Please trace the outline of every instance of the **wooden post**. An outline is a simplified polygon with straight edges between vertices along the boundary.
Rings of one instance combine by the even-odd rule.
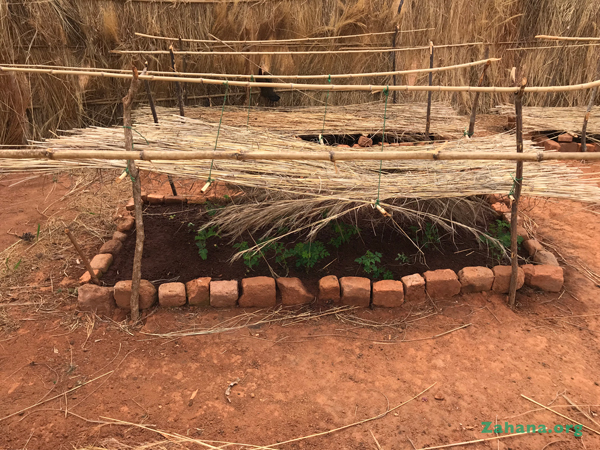
[[[468,136],[471,137],[473,136],[475,127],[476,117],[480,92],[476,92],[473,100],[470,121],[468,133]],[[485,76],[487,70],[491,64],[491,61],[488,60],[484,67],[480,78],[478,83],[478,87],[482,86],[484,82]],[[489,58],[489,47],[486,47],[485,52],[485,58]]]
[[[587,149],[586,140],[587,126],[596,97],[598,89],[596,85],[593,89],[592,87],[591,95],[586,112],[582,128],[581,139],[581,151],[586,153]],[[596,78],[600,78],[600,63],[599,61],[596,73],[597,74]]]
[[[151,90],[150,85],[148,80],[144,80],[144,83],[149,103],[153,118],[155,124],[158,124],[158,119],[154,101]],[[147,72],[148,67],[148,63],[146,60],[144,64],[145,66],[144,72]]]
[[[187,105],[188,97],[188,92],[187,88],[186,83],[182,83],[183,98],[183,102],[184,106]],[[182,58],[182,69],[183,73],[187,73],[187,63],[186,54],[184,54]],[[183,44],[183,42],[181,37],[179,37],[179,48],[180,52],[185,50]]]
[[[81,249],[76,240],[67,227],[65,232],[71,241],[84,264],[90,276],[91,281],[96,285],[100,285],[100,283],[94,272],[88,259],[84,253]]]
[[[516,296],[518,273],[518,242],[517,235],[518,213],[518,207],[521,193],[523,176],[523,161],[517,161],[516,168],[516,174],[514,180],[513,198],[511,200],[511,256],[512,270],[509,291],[509,297],[508,302],[510,307],[514,308],[516,301]],[[516,133],[517,153],[523,153],[523,123],[522,100],[527,79],[523,78],[521,85],[521,89],[515,95],[516,129]]]
[[[134,161],[128,161],[127,166],[129,174],[132,180],[132,185],[136,226],[136,241],[132,277],[132,289],[130,301],[131,314],[131,318],[134,323],[139,320],[139,290],[141,278],[141,266],[143,250],[144,236],[144,230],[142,212],[141,184],[139,172]],[[133,139],[131,114],[132,104],[139,84],[138,71],[134,66],[133,71],[133,76],[128,93],[123,99],[123,120],[125,140],[125,148],[128,152],[133,150]]]
[[[144,80],[145,87],[153,118],[155,124],[158,124],[158,119],[156,110],[149,82],[148,80]],[[171,176],[169,174],[167,177],[170,184],[173,195],[177,197],[177,191]],[[146,74],[148,67],[148,63],[146,60],[144,70],[142,74]]]
[[[392,52],[392,70],[394,73],[397,69],[397,52]],[[399,32],[399,27],[397,24],[394,32],[392,46],[395,49],[397,46],[397,39]],[[396,104],[397,102],[397,91],[393,91],[392,98],[393,103]],[[397,76],[395,73],[393,76],[393,86],[397,86]]]
[[[184,117],[184,107],[183,100],[182,89],[181,85],[179,81],[175,82],[177,93],[178,103],[180,114],[180,116]],[[172,44],[169,48],[170,55],[171,59],[171,68],[174,73],[176,73],[175,59],[174,50],[173,52],[173,47]]]
[[[428,91],[428,95],[427,112],[425,133],[428,139],[430,131],[431,113],[432,91]],[[431,40],[429,45],[430,57],[430,69],[432,69],[434,65],[434,46]],[[429,72],[429,86],[432,86],[433,72]]]

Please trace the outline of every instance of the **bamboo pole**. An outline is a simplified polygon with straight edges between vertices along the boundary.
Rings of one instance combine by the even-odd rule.
[[[566,37],[562,36],[542,35],[536,35],[535,38],[538,39],[551,40],[574,41],[600,41],[600,37]]]
[[[429,91],[428,94],[427,106],[426,121],[425,133],[428,138],[430,131],[431,115],[432,91]],[[434,59],[434,46],[431,40],[429,45],[430,59],[430,69],[433,69]],[[428,82],[430,89],[432,86],[433,76],[433,72],[429,72]]]
[[[558,49],[563,50],[569,48],[574,48],[585,47],[596,46],[600,45],[595,43],[588,43],[586,44],[562,45],[548,46],[518,47],[505,49],[505,51],[512,51],[531,50],[554,49]]]
[[[472,137],[474,133],[478,104],[479,100],[480,92],[476,92],[473,100],[471,112],[468,136]],[[490,65],[489,60],[484,67],[480,78],[478,83],[478,87],[483,86],[484,81],[486,72]],[[485,54],[486,57],[489,56],[489,47],[486,47]]]
[[[183,102],[182,89],[181,85],[179,81],[175,81],[178,103],[180,114],[180,116],[184,117],[184,106]],[[169,48],[170,59],[171,63],[171,68],[173,73],[176,73],[175,57],[172,44]]]
[[[100,285],[100,283],[94,272],[92,268],[89,260],[78,244],[75,238],[72,234],[68,228],[65,228],[65,232],[71,241],[76,250],[83,262],[90,276],[91,281],[96,285]]]
[[[139,291],[141,279],[141,265],[142,259],[144,238],[145,236],[143,223],[140,175],[134,160],[128,160],[127,166],[129,175],[132,179],[132,185],[136,226],[136,241],[133,265],[131,296],[130,300],[131,318],[135,324],[139,319]],[[134,154],[131,113],[132,105],[139,82],[137,69],[133,66],[133,77],[127,94],[123,99],[123,109],[124,113],[123,118],[125,141],[125,152]]]
[[[587,108],[582,128],[581,139],[581,152],[587,152],[587,127],[588,123],[598,90],[597,86],[592,89],[589,102]],[[597,76],[600,77],[600,60],[596,72]]]
[[[421,92],[476,92],[499,93],[515,93],[519,91],[520,87],[495,87],[453,86],[410,86],[406,85],[398,86],[370,85],[339,85],[317,84],[281,83],[237,81],[229,81],[228,86],[249,87],[270,87],[275,88],[314,91],[352,91],[383,92],[387,87],[390,91]],[[93,76],[126,79],[131,79],[133,75],[122,73],[96,72],[92,71],[58,70],[43,68],[25,68],[0,66],[0,72],[43,73],[41,74],[64,75]],[[600,86],[600,80],[581,84],[558,86],[525,87],[525,93],[558,92],[566,92],[590,89],[596,86]],[[184,81],[190,83],[202,84],[223,85],[223,81],[209,78],[189,78],[168,76],[139,75],[139,79],[143,80],[172,82],[177,81]]]
[[[513,186],[514,188],[513,197],[511,200],[511,261],[512,269],[509,290],[508,304],[511,308],[515,308],[518,274],[518,238],[517,234],[518,216],[518,209],[522,186],[523,176],[523,161],[517,161],[516,166],[516,173]],[[522,101],[527,79],[523,78],[519,92],[515,96],[516,131],[517,154],[523,154],[523,118]]]
[[[96,159],[103,160],[151,161],[157,163],[161,161],[196,160],[233,160],[244,161],[267,160],[327,161],[336,162],[342,161],[417,160],[444,161],[474,160],[489,161],[514,161],[533,162],[556,161],[595,161],[600,160],[600,153],[565,153],[537,151],[524,153],[504,152],[462,152],[437,150],[429,151],[386,151],[382,152],[356,151],[316,151],[312,152],[302,151],[288,151],[284,152],[266,151],[182,151],[152,151],[136,150],[135,152],[122,150],[71,150],[49,149],[21,149],[17,150],[0,150],[0,159],[23,159],[74,160]]]
[[[488,59],[455,65],[438,67],[433,69],[428,68],[422,69],[415,69],[385,72],[373,72],[361,73],[339,74],[291,75],[262,75],[261,78],[268,79],[325,79],[358,78],[386,76],[404,75],[435,72],[434,73],[477,66],[493,62],[501,61],[501,58],[488,58]],[[4,67],[28,67],[58,69],[94,71],[103,71],[107,73],[124,73],[129,74],[129,70],[74,67],[62,66],[39,65],[15,64],[5,64]],[[198,77],[221,78],[240,78],[251,79],[255,75],[243,74],[200,73],[188,72],[178,72],[179,77]],[[167,72],[163,71],[148,71],[146,75],[172,75],[172,71]]]
[[[176,41],[180,39],[185,42],[209,43],[244,44],[263,44],[267,45],[284,44],[295,42],[310,42],[326,40],[333,40],[358,37],[362,37],[380,35],[386,35],[398,33],[407,33],[433,30],[435,28],[422,28],[420,29],[406,30],[398,31],[378,32],[358,34],[334,36],[297,38],[273,40],[245,40],[241,41],[237,40],[212,40],[200,39],[176,38],[140,33],[136,32],[135,35],[141,37],[156,39]]]
[[[393,86],[397,86],[397,72],[396,68],[397,60],[397,53],[392,53],[392,62],[393,82]],[[393,38],[392,45],[393,49],[397,47],[397,40],[399,31],[399,27],[400,26],[396,25],[396,29]],[[397,102],[397,91],[393,91],[392,94],[393,97],[392,100],[395,105]]]
[[[176,51],[175,54],[186,55],[209,55],[213,56],[232,55],[316,55],[320,54],[361,53],[370,53],[397,52],[423,50],[429,49],[429,46],[389,49],[380,49],[358,48],[343,50],[323,50],[283,51],[182,51]],[[111,50],[110,53],[117,54],[151,54],[156,55],[165,54],[169,54],[169,51],[159,50]],[[473,42],[469,43],[447,44],[435,46],[437,49],[452,48],[479,45],[483,45],[483,42]]]

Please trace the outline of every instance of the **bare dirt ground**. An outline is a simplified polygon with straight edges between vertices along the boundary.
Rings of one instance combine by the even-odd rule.
[[[59,231],[64,224],[72,227],[89,254],[113,233],[111,216],[128,196],[128,186],[113,184],[114,174],[105,173],[80,183],[76,177],[60,177],[52,188],[52,179],[12,184],[29,176],[24,174],[0,177],[0,238],[3,267],[0,282],[0,449],[157,448],[215,448],[232,443],[224,448],[243,448],[242,443],[286,449],[414,449],[496,437],[483,431],[482,422],[554,426],[574,423],[522,398],[522,394],[595,430],[600,430],[600,354],[597,347],[600,328],[599,288],[600,256],[598,208],[570,201],[534,201],[526,209],[539,238],[554,248],[565,269],[565,290],[555,295],[524,289],[519,293],[517,311],[508,309],[505,296],[482,294],[463,295],[440,303],[406,304],[397,310],[318,311],[314,310],[287,311],[298,317],[216,333],[217,329],[255,323],[269,314],[263,311],[222,310],[183,309],[151,311],[141,328],[131,329],[121,313],[106,321],[76,313],[76,294],[60,281],[80,275],[83,269]],[[584,428],[579,436],[563,433],[531,434],[471,444],[462,449],[600,449],[600,435]],[[39,222],[42,230],[39,242],[23,243],[6,231],[35,233]],[[205,330],[213,328],[210,334],[178,337],[167,333],[185,330]],[[376,417],[370,421],[329,433],[325,432]],[[230,383],[237,380],[228,397],[225,393]],[[591,172],[597,172],[600,166],[585,166]],[[269,317],[282,319],[284,311]],[[580,408],[570,407],[566,397]]]

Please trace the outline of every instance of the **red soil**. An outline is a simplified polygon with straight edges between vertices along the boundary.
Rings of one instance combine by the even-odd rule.
[[[524,289],[518,296],[518,309],[514,312],[505,306],[505,297],[478,293],[435,303],[413,304],[394,310],[361,310],[355,316],[378,322],[406,320],[397,326],[361,327],[355,323],[330,316],[290,326],[277,324],[203,336],[159,339],[136,330],[131,336],[114,323],[97,321],[86,331],[84,317],[74,314],[75,300],[70,296],[62,308],[44,312],[20,307],[0,308],[0,312],[18,323],[20,329],[0,333],[0,417],[21,410],[113,370],[111,374],[56,399],[0,422],[0,448],[70,449],[102,444],[117,448],[113,439],[130,445],[166,439],[159,434],[130,427],[94,423],[106,417],[145,424],[193,438],[268,445],[278,448],[377,449],[373,435],[383,449],[409,449],[493,437],[482,433],[482,422],[555,425],[569,422],[542,409],[521,397],[521,393],[590,427],[600,427],[567,405],[562,393],[595,416],[600,409],[600,375],[598,286],[573,268],[565,265],[565,292],[547,294]],[[528,213],[537,222],[540,238],[553,242],[561,254],[573,264],[575,255],[592,270],[600,273],[600,219],[597,209],[571,201],[539,202]],[[584,430],[582,438],[564,434],[530,435],[471,445],[469,449],[600,449],[600,437]],[[212,326],[243,312],[185,309],[158,310],[146,319],[143,332],[164,332]],[[15,219],[1,209],[0,235],[10,227],[17,232],[31,231],[40,219],[35,207],[48,195],[40,186],[21,186],[21,195],[34,199]],[[383,418],[328,435],[281,445],[277,442],[321,432],[372,417],[415,396],[436,382],[430,390]],[[14,294],[12,302],[28,302],[62,294],[34,291]],[[231,390],[230,403],[224,394],[229,382],[241,379]],[[0,186],[0,200],[16,192]],[[432,337],[466,324],[470,326],[439,337]]]

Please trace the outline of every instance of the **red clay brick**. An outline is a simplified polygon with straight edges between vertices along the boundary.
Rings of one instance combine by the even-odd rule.
[[[238,301],[239,307],[271,307],[276,305],[276,287],[274,278],[263,276],[258,277],[246,278],[241,280],[242,293]]]
[[[580,150],[581,144],[575,143],[574,142],[566,143],[565,144],[564,142],[560,144],[560,152],[580,152]]]
[[[87,284],[78,288],[78,309],[82,311],[94,312],[99,315],[112,316],[115,306],[115,302],[113,296],[113,289],[109,287],[102,287],[91,284]]]
[[[532,287],[540,289],[549,292],[560,292],[564,283],[564,277],[563,268],[551,265],[539,265],[534,267],[534,270],[528,284]]]
[[[277,279],[277,285],[281,293],[282,305],[291,305],[306,304],[311,302],[314,300],[314,296],[307,289],[299,278],[292,278],[282,277]]]
[[[496,266],[492,268],[494,275],[494,282],[492,287],[492,291],[499,293],[508,293],[510,284],[510,280],[512,272],[512,266]],[[519,289],[523,286],[525,279],[525,275],[523,269],[519,267],[517,278],[517,289]]]
[[[338,303],[340,300],[340,286],[338,278],[334,275],[330,275],[322,278],[319,281],[319,295],[318,297],[320,301]]]
[[[383,280],[373,283],[372,289],[373,305],[387,307],[400,307],[404,302],[404,293],[402,281],[388,280]]]
[[[195,306],[209,306],[210,304],[209,290],[211,279],[210,277],[203,277],[196,279],[192,280],[186,283],[186,290],[189,304]]]
[[[458,276],[461,286],[461,293],[471,293],[487,291],[491,290],[494,279],[494,275],[491,269],[484,267],[466,267],[458,272]]]
[[[424,301],[426,299],[425,288],[426,284],[424,278],[419,274],[412,274],[401,278],[403,286],[405,301],[412,302]]]
[[[148,309],[156,303],[158,297],[157,294],[157,289],[147,280],[140,280],[139,299],[139,309]],[[114,298],[118,307],[124,309],[130,309],[131,288],[132,284],[131,279],[126,281],[120,281],[115,284],[114,291]]]
[[[238,284],[237,280],[231,280],[227,281],[210,281],[210,305],[214,307],[233,307],[236,305],[238,298]]]
[[[564,134],[559,135],[557,139],[559,143],[572,143],[573,141],[573,136],[567,133],[562,133]]]
[[[135,225],[135,220],[133,217],[127,216],[129,217],[125,217],[118,221],[117,226],[117,231],[122,232],[128,231],[132,229]]]
[[[90,262],[90,265],[93,270],[99,270],[105,273],[113,262],[113,256],[110,254],[99,254],[94,256]]]
[[[160,306],[167,307],[177,307],[185,305],[186,301],[186,292],[184,283],[178,282],[172,282],[170,283],[165,283],[160,285],[158,289],[158,298]]]
[[[122,242],[119,240],[111,239],[113,240],[106,241],[100,249],[99,252],[101,254],[111,254],[115,256],[122,250],[123,246]]]
[[[424,272],[424,276],[426,283],[426,291],[432,299],[442,299],[451,297],[460,293],[461,285],[455,272],[450,269],[441,269],[437,270]]]
[[[370,306],[371,294],[371,279],[360,277],[343,277],[340,279],[341,293],[341,303],[345,305],[368,307]]]

